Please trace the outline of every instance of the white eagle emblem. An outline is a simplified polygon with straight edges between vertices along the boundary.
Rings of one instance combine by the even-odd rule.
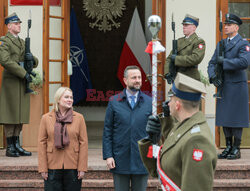
[[[203,157],[203,150],[198,149],[194,149],[193,152],[193,160],[197,161],[201,161]]]
[[[122,11],[126,9],[125,2],[125,0],[83,0],[83,10],[86,11],[86,17],[97,20],[93,23],[89,23],[90,28],[98,27],[98,30],[106,32],[107,31],[111,31],[113,26],[117,28],[119,28],[121,23],[113,21],[118,17],[120,17],[123,15]]]

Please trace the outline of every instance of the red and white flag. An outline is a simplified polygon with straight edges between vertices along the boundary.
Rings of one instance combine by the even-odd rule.
[[[145,82],[146,78],[146,75],[150,74],[151,76],[151,62],[150,57],[145,51],[145,47],[146,49],[147,45],[144,32],[143,31],[142,27],[137,8],[135,8],[126,38],[120,58],[120,61],[118,69],[117,76],[124,87],[126,87],[126,86],[123,81],[123,77],[125,68],[130,65],[134,65],[138,66],[141,70],[142,74],[142,85],[141,90],[151,92],[151,85],[149,81]]]

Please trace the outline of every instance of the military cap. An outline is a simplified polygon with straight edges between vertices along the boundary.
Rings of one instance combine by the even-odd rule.
[[[204,84],[201,82],[192,78],[181,73],[177,73],[177,75],[170,91],[168,94],[169,97],[174,96],[175,96],[181,99],[191,101],[198,101],[201,99],[202,93],[206,93],[206,90]]]
[[[5,18],[5,23],[6,25],[10,23],[21,23],[22,22],[15,12]]]
[[[199,18],[193,16],[189,14],[186,14],[186,15],[182,23],[183,24],[193,24],[197,27],[199,24]]]
[[[233,14],[227,13],[225,16],[226,19],[224,23],[227,24],[234,24],[241,25],[242,24],[242,20],[237,16]]]

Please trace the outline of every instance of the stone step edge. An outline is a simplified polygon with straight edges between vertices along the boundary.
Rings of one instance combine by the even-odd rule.
[[[216,167],[216,171],[250,171],[250,165],[246,165],[234,164],[230,165],[226,164],[228,165],[221,165]],[[13,165],[9,166],[4,166],[0,165],[0,171],[37,171],[38,169],[38,167],[36,166],[24,166],[26,165],[18,166]],[[106,166],[98,166],[92,165],[88,167],[88,171],[108,171]]]
[[[36,180],[41,178],[41,174],[36,171],[0,171],[0,180],[21,180],[19,179],[26,180]],[[109,179],[113,179],[112,173],[108,171],[87,171],[89,172],[85,173],[84,179],[92,180],[99,179],[97,180]],[[149,176],[149,180],[157,180],[157,178]]]
[[[216,170],[217,171],[232,171],[230,170],[234,171],[235,169],[235,171],[239,170],[246,171],[250,170],[250,164],[222,164],[218,165],[217,163]]]
[[[250,179],[214,179],[214,183],[213,187],[216,188],[227,188],[225,187],[230,188],[228,187],[233,188],[250,188]]]
[[[18,166],[13,166],[15,165],[7,166],[1,166],[0,164],[0,171],[25,171],[23,170],[28,171],[38,171],[38,166],[24,166],[26,165]],[[89,166],[88,169],[88,171],[108,171],[106,166]]]
[[[0,188],[43,188],[44,186],[44,181],[39,179],[31,179],[29,180],[25,179],[23,180],[0,180]],[[113,186],[113,180],[111,179],[102,179],[104,180],[96,179],[83,179],[82,183],[82,187],[91,188],[101,188],[103,187],[108,188],[112,188]],[[157,179],[152,179],[148,181],[148,187],[155,187],[159,186],[159,183]]]
[[[0,180],[0,188],[43,188],[44,185],[43,180],[36,180],[38,179],[33,180],[29,180],[25,179],[26,180]],[[214,182],[214,188],[250,188],[250,180],[248,179],[215,179]],[[102,188],[100,187],[112,188],[113,186],[113,180],[109,179],[105,179],[101,180],[97,179],[83,179],[82,185],[83,189],[84,187],[89,188]],[[159,183],[157,179],[153,179],[148,181],[148,187],[158,187]]]

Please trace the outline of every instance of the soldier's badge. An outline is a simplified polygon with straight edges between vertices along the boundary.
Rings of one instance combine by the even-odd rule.
[[[204,45],[203,44],[199,44],[198,47],[199,49],[203,49]]]
[[[248,46],[246,46],[246,51],[249,52],[250,51],[250,47]]]
[[[197,161],[201,161],[203,158],[203,150],[198,149],[194,149],[193,151],[193,155],[192,156],[193,160]]]
[[[0,41],[0,46],[1,46],[5,43],[3,41]]]

